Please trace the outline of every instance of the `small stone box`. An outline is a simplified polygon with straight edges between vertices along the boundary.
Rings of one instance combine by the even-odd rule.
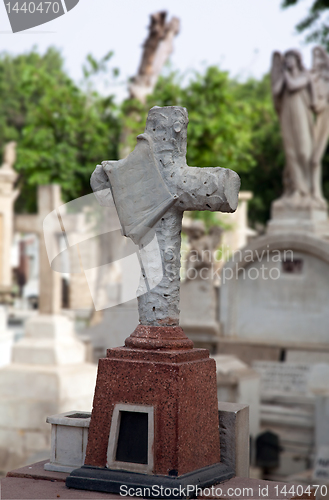
[[[47,422],[52,424],[51,439],[51,457],[50,462],[44,465],[44,469],[49,471],[70,472],[84,464],[91,413],[90,412],[72,411],[47,417]]]

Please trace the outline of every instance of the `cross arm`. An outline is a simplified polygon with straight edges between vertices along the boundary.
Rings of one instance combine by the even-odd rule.
[[[204,210],[226,212],[234,212],[238,204],[238,195],[240,187],[240,179],[237,173],[229,169],[219,167],[203,168],[186,166],[182,170],[177,183],[177,193],[179,197],[178,206],[182,211],[200,210]]]

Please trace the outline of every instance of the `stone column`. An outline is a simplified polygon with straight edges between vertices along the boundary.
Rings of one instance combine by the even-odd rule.
[[[0,169],[0,298],[2,294],[7,300],[11,290],[12,281],[11,270],[11,250],[13,231],[13,205],[18,193],[18,191],[14,189],[14,184],[17,178],[17,174],[12,168],[15,158],[14,152],[16,144],[12,142],[6,145],[3,165]],[[13,155],[12,161],[8,161],[8,152],[11,148]]]

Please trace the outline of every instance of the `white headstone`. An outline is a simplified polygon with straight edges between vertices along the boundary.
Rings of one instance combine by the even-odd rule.
[[[322,482],[329,482],[329,446],[320,446],[317,451],[316,456],[313,473],[313,479],[318,480]]]
[[[308,392],[308,382],[311,370],[311,366],[308,364],[286,363],[263,361],[258,361],[253,363],[253,368],[261,375],[261,393],[268,396],[275,394],[289,393],[294,394],[304,394]]]

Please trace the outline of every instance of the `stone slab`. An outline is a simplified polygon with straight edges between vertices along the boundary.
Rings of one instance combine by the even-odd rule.
[[[61,481],[65,483],[66,478],[68,474],[66,473],[50,471],[44,469],[44,465],[49,461],[45,460],[36,463],[19,468],[13,470],[7,473],[6,477],[27,478],[40,479],[52,481]]]
[[[310,495],[303,493],[305,494],[298,496],[293,494],[289,494],[280,493],[282,488],[286,487],[286,492],[294,485],[281,482],[275,482],[257,479],[235,477],[217,486],[217,490],[214,495],[204,495],[197,497],[200,499],[223,499],[227,500],[229,498],[235,500],[254,499],[281,500],[291,500],[299,498],[301,500],[307,499],[311,500],[315,498],[314,489]],[[260,492],[268,490],[268,494],[262,495]],[[275,488],[278,485],[278,494]],[[248,488],[250,492],[246,492]],[[243,489],[245,492],[243,495]]]
[[[266,360],[279,361],[281,349],[277,346],[258,343],[259,344],[248,342],[238,339],[235,340],[220,338],[218,344],[218,352],[223,355],[231,355],[235,356],[248,365],[251,366],[252,362],[256,360]]]
[[[1,500],[39,500],[54,499],[69,500],[73,499],[82,500],[115,499],[123,498],[122,496],[113,494],[70,489],[66,488],[64,481],[67,477],[67,473],[57,473],[42,470],[44,462],[39,462],[28,467],[24,467],[10,472],[7,477],[1,480]],[[208,495],[201,495],[197,497],[200,499],[213,498],[222,499],[232,498],[236,500],[265,498],[257,493],[264,488],[269,487],[269,496],[265,497],[269,500],[292,500],[296,498],[311,500],[315,498],[314,492],[309,495],[304,495],[297,497],[290,494],[283,495],[283,494],[276,495],[275,485],[279,487],[279,492],[285,485],[288,492],[292,484],[273,482],[258,479],[240,478],[235,477],[225,482],[220,485],[223,494],[214,496]],[[233,488],[236,492],[245,488],[252,488],[253,492],[252,495],[240,495],[236,496],[228,495],[229,488]]]
[[[319,353],[319,361],[321,361],[321,356],[329,355],[329,344],[321,343],[316,343],[312,344],[299,341],[298,344],[286,341],[275,341],[265,337],[261,340],[253,339],[225,338],[221,337],[218,343],[218,353],[222,354],[233,355],[237,357],[244,362],[251,366],[253,361],[280,361],[281,357],[285,356],[288,361],[294,361],[299,362],[297,356],[301,353],[309,352],[311,358],[310,363],[313,363]],[[296,353],[293,360],[291,357],[291,353]],[[303,358],[303,363],[306,358]]]
[[[249,439],[249,406],[243,404],[219,402],[218,406],[219,418],[220,439],[221,447],[222,460],[234,470],[236,476],[241,477],[249,477]]]
[[[328,311],[327,306],[329,266],[329,248],[328,241],[314,236],[310,233],[300,232],[271,234],[255,239],[245,248],[231,258],[223,269],[220,296],[220,317],[222,336],[234,338],[265,340],[270,339],[282,344],[288,341],[300,347],[300,343],[317,344],[327,342]],[[313,327],[316,316],[316,328]]]
[[[45,500],[52,499],[69,500],[73,499],[78,500],[118,499],[123,498],[119,495],[115,495],[97,492],[91,492],[72,489],[68,489],[63,481],[54,481],[25,478],[15,478],[7,477],[1,480],[1,500]]]
[[[284,392],[304,394],[308,392],[308,381],[311,370],[311,365],[299,363],[273,362],[255,361],[252,366],[261,375],[261,393],[267,394],[272,393],[280,393]]]

